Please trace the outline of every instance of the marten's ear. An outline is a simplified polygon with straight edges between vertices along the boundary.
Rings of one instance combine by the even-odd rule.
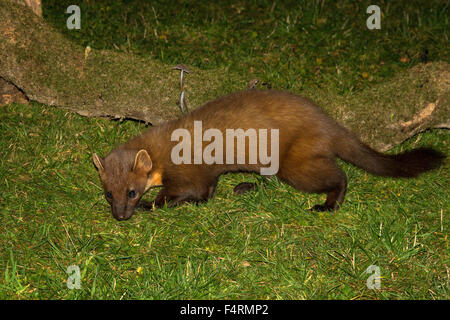
[[[93,155],[93,162],[96,168],[100,174],[101,175],[105,174],[104,173],[104,160],[95,153]]]
[[[133,167],[133,171],[141,171],[145,173],[149,173],[152,168],[152,162],[150,157],[147,151],[143,149],[136,154],[134,166]]]

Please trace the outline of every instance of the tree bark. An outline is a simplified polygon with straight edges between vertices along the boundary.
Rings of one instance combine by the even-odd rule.
[[[24,5],[28,7],[38,16],[42,18],[42,7],[41,0],[13,0],[13,2],[15,2],[19,4]]]

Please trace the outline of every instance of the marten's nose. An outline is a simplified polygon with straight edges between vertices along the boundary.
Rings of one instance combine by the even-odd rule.
[[[119,221],[121,221],[126,220],[130,218],[130,215],[127,214],[126,206],[118,205],[114,205],[113,203],[112,208],[112,213],[115,219]]]

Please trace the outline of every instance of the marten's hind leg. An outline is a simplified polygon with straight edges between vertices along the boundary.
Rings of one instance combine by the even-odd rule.
[[[343,179],[338,182],[331,190],[327,192],[327,197],[325,203],[321,205],[321,204],[316,205],[310,210],[317,211],[331,211],[339,209],[345,197],[346,190],[347,184],[346,178],[344,173],[342,171]]]
[[[333,159],[325,157],[318,157],[307,159],[293,159],[290,157],[284,161],[277,176],[282,180],[299,190],[314,193],[327,193],[327,198],[324,204],[314,206],[311,210],[320,211],[326,211],[337,210],[343,202],[346,193],[347,181],[345,173],[339,168]]]

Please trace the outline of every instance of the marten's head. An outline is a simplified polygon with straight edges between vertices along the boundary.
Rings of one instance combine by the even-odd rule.
[[[96,154],[93,154],[93,162],[99,173],[101,181],[105,194],[106,200],[110,203],[113,216],[118,220],[127,220],[132,216],[135,207],[144,193],[152,186],[160,184],[160,181],[155,181],[152,172],[152,161],[147,151],[143,150],[138,151],[134,150],[116,149],[103,159]]]

